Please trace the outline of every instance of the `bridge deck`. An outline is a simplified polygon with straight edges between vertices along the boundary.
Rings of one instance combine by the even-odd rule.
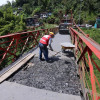
[[[31,87],[25,86],[15,83],[5,81],[4,83],[0,85],[0,89],[2,89],[2,92],[0,92],[0,96],[1,100],[81,100],[81,97],[79,96],[65,94],[61,93],[53,92],[46,90],[39,89]]]
[[[80,85],[79,78],[77,76],[77,65],[76,65],[73,52],[69,51],[65,51],[65,53],[60,52],[61,50],[61,48],[60,43],[65,42],[71,42],[70,37],[70,35],[64,35],[56,34],[54,40],[53,38],[53,43],[52,43],[54,51],[49,51],[50,62],[48,63],[44,61],[39,61],[38,57],[39,49],[38,47],[34,52],[36,55],[28,64],[14,75],[7,81],[14,82],[24,85],[37,88],[40,89],[47,90],[59,93],[63,93],[67,95],[68,94],[72,95],[76,95],[75,97],[69,99],[71,100],[80,100],[79,95],[80,97],[80,91],[81,87]],[[55,98],[55,100],[61,100],[63,99],[59,99]],[[16,92],[20,91],[20,88],[19,90],[15,90]],[[70,100],[68,99],[70,98],[66,98],[66,100]],[[47,100],[52,100],[50,99],[46,99]],[[10,93],[7,95],[11,95]],[[40,99],[40,100],[44,100],[44,99]],[[77,98],[77,99],[74,98],[78,97]],[[1,93],[0,95],[1,97]],[[33,95],[32,93],[31,95]],[[15,100],[17,100],[16,98]],[[19,98],[18,100],[20,100]],[[57,53],[58,52],[60,53]],[[7,89],[6,90],[7,92]],[[8,90],[9,92],[9,89]]]

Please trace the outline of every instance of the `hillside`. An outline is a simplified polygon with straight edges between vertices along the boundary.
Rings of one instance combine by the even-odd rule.
[[[0,35],[11,33],[15,32],[20,31],[26,28],[25,26],[24,19],[26,19],[28,17],[32,17],[36,14],[39,14],[45,12],[52,13],[52,15],[51,16],[47,18],[42,20],[42,22],[53,24],[59,24],[60,20],[64,14],[67,14],[71,12],[68,10],[72,9],[72,10],[76,23],[86,23],[94,25],[95,21],[97,16],[100,15],[100,9],[99,4],[100,6],[100,0],[68,0],[15,0],[15,2],[8,2],[7,4],[0,7]]]
[[[36,13],[37,12],[46,12],[44,11],[53,12],[57,12],[62,11],[64,13],[68,13],[70,9],[72,9],[74,16],[75,14],[75,18],[78,22],[79,18],[79,14],[81,18],[81,22],[85,21],[86,23],[88,20],[92,20],[92,21],[96,19],[94,18],[96,18],[99,13],[100,15],[100,0],[72,0],[74,1],[70,0],[16,0],[16,7],[22,7],[23,9],[25,14],[27,15],[31,15]]]

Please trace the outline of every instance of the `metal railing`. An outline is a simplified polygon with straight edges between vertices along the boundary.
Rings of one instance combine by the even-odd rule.
[[[100,62],[100,45],[93,40],[87,35],[74,23],[74,24],[76,27],[78,31],[77,31],[71,27],[70,26],[70,31],[72,39],[73,44],[75,44],[75,53],[77,60],[78,65],[79,63],[79,72],[80,78],[82,85],[83,92],[85,99],[86,100],[87,100],[91,98],[93,100],[99,100],[100,98],[99,91],[100,93],[100,84],[98,80],[98,77],[96,77],[96,73],[99,72],[100,72],[100,69],[98,63],[97,65],[97,61]],[[94,57],[95,55],[95,59]]]
[[[76,24],[73,17],[72,12],[71,10],[71,18],[74,28],[70,27],[69,29],[71,34],[72,42],[74,45],[75,43],[75,48],[74,52],[77,60],[77,62],[79,66],[78,71],[79,69],[79,72],[80,80],[83,92],[84,99],[87,100],[100,100],[100,79],[99,77],[100,69],[99,65],[100,61],[100,45],[92,39],[88,36],[90,35],[84,33]]]
[[[0,69],[9,65],[17,59],[18,59],[21,54],[28,51],[33,48],[37,45],[38,45],[39,39],[39,38],[45,34],[47,34],[50,32],[48,31],[53,31],[55,34],[58,30],[57,26],[56,28],[46,29],[36,30],[24,32],[20,32],[12,34],[4,35],[5,36],[0,36]]]

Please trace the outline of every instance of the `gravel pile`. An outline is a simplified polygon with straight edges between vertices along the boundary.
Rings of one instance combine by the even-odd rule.
[[[26,67],[26,66],[22,69],[16,73],[16,74],[9,78],[8,81],[14,82],[25,85],[32,87],[36,87],[36,88],[48,90],[60,93],[63,93],[76,95],[80,95],[80,91],[81,87],[80,85],[79,78],[77,76],[77,71],[75,61],[68,59],[60,59],[56,57],[51,58],[50,62],[47,63],[46,61],[38,61],[40,60],[36,57],[35,57],[29,62],[33,64],[31,65],[30,63],[30,66]]]

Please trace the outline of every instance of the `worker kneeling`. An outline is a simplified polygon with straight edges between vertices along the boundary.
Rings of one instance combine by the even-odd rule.
[[[49,61],[48,56],[48,50],[47,46],[49,45],[50,50],[53,51],[51,44],[52,40],[53,37],[54,39],[54,33],[52,32],[50,32],[49,35],[45,35],[40,39],[39,44],[40,51],[39,52],[39,58],[41,61],[45,59],[42,58],[42,53],[43,53],[46,61]]]

